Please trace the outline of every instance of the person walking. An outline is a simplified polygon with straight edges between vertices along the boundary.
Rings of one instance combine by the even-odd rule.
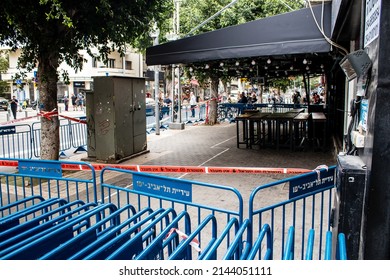
[[[190,103],[191,113],[191,117],[193,117],[194,119],[195,115],[195,108],[197,104],[196,99],[196,98],[193,92],[191,92],[190,95]]]
[[[13,96],[10,102],[10,105],[11,109],[14,119],[16,119],[17,110],[18,106],[18,101],[15,96]]]

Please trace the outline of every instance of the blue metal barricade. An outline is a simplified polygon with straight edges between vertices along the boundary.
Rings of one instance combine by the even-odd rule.
[[[21,199],[8,204],[0,207],[0,218],[1,218],[14,213],[22,209],[24,209],[30,206],[40,202],[44,201],[44,197],[38,195],[36,196],[32,196]]]
[[[0,156],[6,158],[19,158],[28,159],[32,158],[33,152],[33,138],[32,133],[31,126],[27,124],[17,124],[19,125],[0,126]]]
[[[120,209],[112,213],[108,216],[97,222],[93,225],[73,238],[64,243],[62,243],[60,247],[57,247],[45,254],[39,259],[55,259],[60,260],[67,259],[71,256],[78,252],[83,248],[91,244],[95,241],[103,237],[107,234],[112,233],[113,229],[117,234],[119,226],[120,228],[122,225],[119,217],[122,212],[130,211],[131,215],[129,216],[135,215],[135,210],[133,206],[129,205],[128,206]]]
[[[49,212],[29,221],[22,224],[7,231],[2,232],[1,235],[5,238],[0,241],[0,253],[7,249],[7,252],[11,252],[13,248],[18,248],[17,244],[21,244],[26,240],[30,238],[36,238],[42,235],[43,232],[46,233],[56,229],[65,224],[71,219],[76,216],[82,215],[84,213],[90,210],[91,208],[96,207],[96,204],[92,203],[85,204],[78,201],[75,201],[63,206],[63,208],[58,208],[55,210],[62,210],[66,209],[66,212],[54,212],[56,213]],[[43,223],[40,221],[44,221]]]
[[[70,130],[70,134],[71,144],[74,149],[75,147],[75,152],[83,151],[87,151],[87,126],[85,123],[77,122],[73,122],[69,121]],[[77,119],[79,119],[83,121],[86,121],[86,117],[81,117]]]
[[[60,125],[59,129],[60,145],[60,151],[65,151],[71,149],[72,145],[71,132],[71,123],[69,120],[65,119],[59,119]],[[41,128],[41,124],[40,122],[36,122],[32,124],[31,129],[31,133],[33,141],[33,156],[37,158],[41,157],[40,156],[40,150]]]
[[[146,217],[150,215],[154,211],[149,208],[144,208],[143,210],[139,211],[130,217],[126,220],[122,221],[119,225],[108,232],[104,235],[87,245],[81,248],[76,252],[72,255],[67,258],[73,260],[80,260],[85,258],[104,246],[109,242],[113,242],[111,244],[118,242],[118,240],[113,240],[120,237],[118,236],[124,237],[128,233],[128,237],[122,240],[126,240],[131,237],[134,232],[135,235],[134,229],[138,229],[133,227],[136,224],[141,221]]]
[[[113,259],[132,259],[137,255],[141,253],[147,244],[148,245],[157,235],[158,226],[164,228],[170,224],[176,217],[176,212],[171,208],[166,210],[161,208],[151,213],[146,217],[141,220],[126,231],[108,242],[84,258],[88,260]]]
[[[240,225],[243,220],[243,202],[241,194],[235,189],[230,187],[187,180],[160,176],[107,167],[102,170],[101,175],[101,201],[113,203],[119,207],[129,204],[135,205],[138,211],[145,207],[149,207],[153,209],[164,208],[174,208],[176,212],[187,211],[192,218],[192,224],[197,227],[207,215],[211,214],[216,216],[221,229],[234,217],[236,217]],[[205,191],[216,197],[225,197],[227,202],[221,202],[219,206],[216,200],[207,205],[203,199]],[[201,244],[208,244],[212,234],[208,231],[201,231],[197,238]],[[107,183],[107,179],[113,176],[118,176],[123,181],[127,182],[126,186],[111,184]],[[220,235],[219,231],[216,235]]]
[[[334,178],[335,166],[328,169],[323,169],[319,171],[296,176],[261,186],[257,187],[251,194],[249,204],[249,218],[253,226],[253,234],[260,231],[262,225],[266,224],[270,225],[274,240],[273,249],[273,259],[282,259],[285,254],[286,242],[286,235],[290,226],[293,226],[295,230],[295,243],[294,254],[296,259],[304,259],[307,229],[312,229],[318,233],[318,237],[315,241],[314,250],[319,253],[312,257],[316,259],[322,259],[324,254],[324,245],[326,232],[330,230],[332,203],[334,184]],[[278,192],[278,199],[273,199],[272,192]],[[285,200],[280,201],[280,194],[285,193]],[[264,191],[268,191],[268,195],[262,195]],[[259,205],[256,209],[254,205]]]
[[[32,196],[38,195],[44,198],[63,198],[68,201],[78,200],[82,200],[86,202],[97,202],[96,177],[95,171],[91,164],[83,162],[39,160],[31,160],[17,159],[17,165],[13,171],[4,172],[0,172],[0,207],[21,199]],[[81,171],[69,171],[63,168],[64,165],[76,166]],[[15,162],[14,159],[2,159],[3,162]]]
[[[66,200],[58,198],[54,198],[52,199],[48,199],[24,209],[7,216],[0,219],[0,232],[10,229],[13,227],[18,225],[24,221],[34,218],[42,213],[48,212],[53,209],[61,206],[67,203]]]
[[[44,254],[66,242],[78,234],[82,233],[85,230],[103,219],[103,217],[108,216],[118,209],[112,204],[104,204],[95,207],[81,215],[75,217],[69,220],[65,224],[61,224],[54,227],[54,230],[44,231],[10,247],[0,252],[0,259],[6,260],[15,260],[19,259],[28,260],[33,260],[42,257]]]
[[[50,224],[49,221],[52,224],[55,219],[59,216],[65,213],[70,212],[73,207],[76,206],[84,205],[85,203],[81,201],[73,201],[75,202],[68,203],[56,208],[46,212],[36,217],[24,222],[17,225],[7,230],[0,232],[0,242],[7,240],[25,232],[36,227],[41,224],[45,223]],[[64,220],[63,216],[60,221],[59,219],[57,222],[60,222]]]
[[[78,259],[97,260],[101,259],[124,260],[191,260],[230,260],[281,259],[286,260],[347,259],[344,234],[337,235],[337,247],[333,243],[330,227],[335,167],[315,171],[274,182],[255,188],[250,195],[248,217],[244,219],[242,196],[235,188],[114,168],[106,167],[100,172],[100,189],[96,188],[95,171],[91,165],[83,162],[28,160],[19,158],[14,173],[0,172],[0,259]],[[224,197],[221,201],[217,199],[204,200],[205,193],[212,197]],[[16,162],[12,158],[2,160]]]

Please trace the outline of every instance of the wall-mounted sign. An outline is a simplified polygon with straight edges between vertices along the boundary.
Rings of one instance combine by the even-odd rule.
[[[379,37],[380,16],[381,12],[381,0],[367,0],[366,3],[365,22],[364,43],[364,47],[365,47],[375,40],[375,39]]]

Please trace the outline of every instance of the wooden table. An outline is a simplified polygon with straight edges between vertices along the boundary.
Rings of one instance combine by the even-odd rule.
[[[246,148],[250,147],[249,146],[249,138],[248,123],[249,117],[253,114],[249,113],[245,113],[247,114],[241,114],[235,117],[236,127],[237,147],[239,149],[241,144],[245,144]],[[240,123],[241,125],[242,133],[240,131]],[[241,133],[242,135],[240,136]]]
[[[252,114],[249,118],[249,147],[251,148],[255,145],[259,145],[259,147],[264,146],[266,134],[265,126],[264,117],[270,114],[271,113],[259,112],[255,113],[257,114]]]
[[[327,119],[324,113],[320,112],[313,112],[311,114],[313,125],[313,139],[315,144],[324,151],[326,150],[326,123]],[[322,130],[322,136],[319,135],[319,131]]]
[[[303,148],[306,143],[308,139],[308,122],[311,114],[307,113],[301,112],[293,119],[294,127],[294,138],[293,149],[295,150],[298,148]],[[297,145],[295,144],[300,143]]]
[[[293,142],[294,138],[293,129],[293,119],[299,114],[296,112],[286,112],[284,113],[271,113],[264,117],[264,119],[267,123],[268,131],[268,145],[275,146],[277,150],[282,146],[288,146],[293,151]]]

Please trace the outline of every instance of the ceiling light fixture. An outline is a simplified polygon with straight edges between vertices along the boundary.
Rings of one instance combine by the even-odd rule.
[[[254,65],[256,64],[256,61],[254,60],[252,60],[251,64]]]
[[[209,67],[209,64],[206,64],[205,67],[205,69],[209,69],[210,65]]]
[[[240,62],[239,64],[239,61],[236,61],[235,65],[238,66],[239,66]]]
[[[224,63],[222,62],[220,62],[220,67],[223,67],[224,65]]]
[[[271,59],[268,59],[267,62],[269,64],[271,64]]]
[[[307,64],[307,60],[305,58],[303,61],[303,64]]]

